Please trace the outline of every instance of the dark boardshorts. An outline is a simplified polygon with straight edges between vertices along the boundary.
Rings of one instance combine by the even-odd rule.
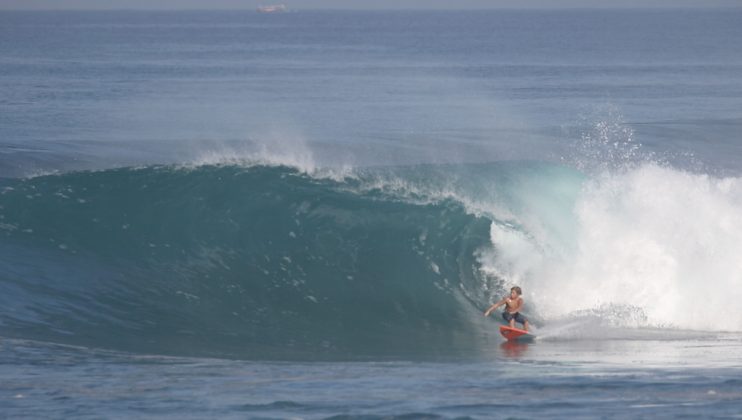
[[[523,324],[528,320],[518,312],[512,314],[506,311],[505,310],[502,315],[504,319],[509,323],[511,319],[515,319],[516,322]]]

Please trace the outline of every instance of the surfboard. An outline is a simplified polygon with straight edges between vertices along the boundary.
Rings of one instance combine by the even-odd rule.
[[[503,325],[499,327],[501,335],[509,341],[514,341],[516,340],[521,341],[532,340],[535,336],[524,330],[516,328],[512,328],[508,326]]]

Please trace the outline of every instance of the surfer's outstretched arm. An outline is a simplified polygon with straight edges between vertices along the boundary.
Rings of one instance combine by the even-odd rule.
[[[500,306],[506,303],[507,299],[506,297],[498,302],[492,305],[484,312],[484,316],[486,317],[488,316],[496,309]]]

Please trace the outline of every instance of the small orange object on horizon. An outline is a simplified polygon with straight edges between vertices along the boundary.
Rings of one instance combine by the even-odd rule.
[[[288,10],[286,6],[282,4],[278,4],[280,5],[275,5],[259,6],[257,10],[258,12],[263,13],[270,13],[285,12]]]

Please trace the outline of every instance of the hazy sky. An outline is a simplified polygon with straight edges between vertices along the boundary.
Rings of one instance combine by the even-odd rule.
[[[266,0],[262,1],[258,0],[0,0],[0,10],[85,9],[253,9],[262,4],[286,4],[289,8],[301,10],[305,9],[471,9],[494,8],[549,8],[588,7],[593,8],[636,7],[742,7],[742,0]]]

